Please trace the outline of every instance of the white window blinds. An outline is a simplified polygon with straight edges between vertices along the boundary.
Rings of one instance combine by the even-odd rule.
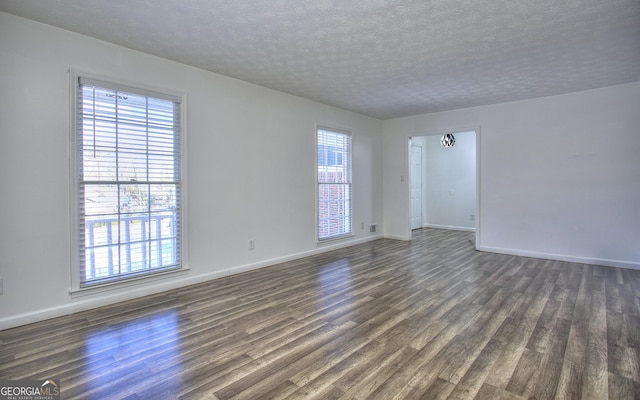
[[[77,170],[80,285],[82,287],[178,268],[181,264],[181,98],[80,77],[77,88]]]
[[[318,186],[317,203],[318,220],[317,233],[319,241],[352,234],[352,174],[351,137],[349,133],[318,127],[317,132],[317,182]]]

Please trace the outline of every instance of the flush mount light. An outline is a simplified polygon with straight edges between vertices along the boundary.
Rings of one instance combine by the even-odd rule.
[[[440,142],[443,147],[453,147],[455,143],[455,139],[453,134],[451,133],[446,133],[448,134],[443,134],[441,138],[440,137]]]

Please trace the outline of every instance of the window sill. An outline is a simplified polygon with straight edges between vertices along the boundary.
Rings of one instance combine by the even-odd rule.
[[[316,246],[321,246],[326,244],[330,244],[341,241],[354,238],[356,234],[352,233],[342,235],[329,238],[325,239],[316,239]]]
[[[176,276],[185,275],[189,272],[189,268],[182,268],[145,275],[130,278],[130,279],[108,282],[80,288],[74,288],[69,291],[71,298],[76,298],[112,291],[123,288],[142,285],[153,282],[165,280]]]

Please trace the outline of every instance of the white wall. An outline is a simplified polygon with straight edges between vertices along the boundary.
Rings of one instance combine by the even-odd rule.
[[[333,244],[339,246],[369,240],[377,235],[360,229],[361,223],[382,225],[382,123],[378,120],[274,91],[9,15],[0,12],[0,227],[0,275],[4,280],[4,293],[0,298],[0,329],[15,325],[192,283],[324,250],[331,246],[317,246],[315,242],[315,122],[351,129],[353,136],[355,238]],[[71,257],[69,195],[69,67],[125,81],[187,94],[187,154],[187,232],[189,273],[172,279],[74,298],[69,295]],[[255,250],[248,251],[248,239],[255,239]]]
[[[465,230],[475,230],[475,220],[471,219],[472,214],[475,219],[476,195],[476,147],[475,132],[455,132],[455,143],[454,147],[444,148],[440,143],[440,135],[424,136],[423,179],[425,210],[423,214],[425,218],[424,225],[430,227]]]
[[[640,122],[640,82],[575,93],[383,121],[384,185],[384,224],[386,237],[409,238],[407,182],[401,178],[407,175],[407,138],[418,132],[461,130],[470,127],[479,127],[479,182],[480,188],[477,248],[484,250],[606,265],[640,268]]]

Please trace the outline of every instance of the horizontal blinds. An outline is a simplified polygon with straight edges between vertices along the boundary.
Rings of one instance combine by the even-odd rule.
[[[323,240],[338,237],[352,233],[352,186],[351,137],[350,133],[319,127],[317,131],[317,171],[318,193],[317,205],[318,211],[318,239]]]
[[[181,261],[180,246],[181,151],[181,103],[180,98],[107,82],[80,77],[78,84],[78,120],[77,124],[78,158],[78,202],[80,206],[80,280],[82,286],[116,280],[178,267]]]
[[[114,91],[129,93],[135,93],[139,95],[152,98],[168,100],[169,101],[180,104],[182,101],[182,97],[175,95],[168,94],[151,90],[134,87],[112,82],[86,77],[77,77],[80,85],[104,88],[108,88]]]

